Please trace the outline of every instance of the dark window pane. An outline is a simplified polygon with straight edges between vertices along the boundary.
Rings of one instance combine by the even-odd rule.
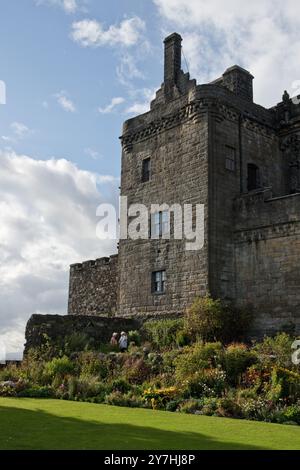
[[[248,164],[248,168],[247,177],[248,175],[247,183],[247,187],[248,191],[253,191],[251,190],[259,189],[260,185],[259,168],[254,164]]]
[[[146,182],[150,180],[150,168],[151,170],[150,158],[146,158],[148,159],[144,159],[142,163],[142,182]]]
[[[155,293],[160,293],[160,294],[165,292],[166,273],[167,272],[163,271],[152,272],[152,291]]]

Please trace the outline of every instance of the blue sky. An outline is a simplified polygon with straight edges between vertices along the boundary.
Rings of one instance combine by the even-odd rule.
[[[184,52],[192,78],[196,78],[198,83],[206,83],[218,77],[230,66],[238,64],[251,71],[254,76],[254,99],[268,108],[279,102],[285,89],[292,95],[300,95],[300,8],[298,0],[226,0],[91,0],[2,0],[0,6],[0,80],[5,82],[7,89],[6,105],[0,104],[0,339],[8,351],[21,351],[26,322],[32,313],[48,313],[67,314],[68,264],[116,253],[116,240],[100,240],[96,238],[96,208],[102,201],[117,204],[121,153],[119,138],[124,120],[147,111],[151,99],[163,80],[163,38],[176,30],[182,35]]]
[[[135,44],[127,49],[121,46],[83,47],[71,39],[72,23],[87,18],[95,18],[108,27],[112,24],[120,24],[124,18],[131,18],[137,16],[145,21],[158,16],[152,2],[133,0],[124,1],[114,0],[109,2],[91,1],[82,4],[84,8],[69,14],[57,5],[46,2],[38,3],[32,0],[12,0],[1,3],[0,32],[1,79],[7,83],[7,106],[0,108],[1,130],[2,137],[14,138],[10,125],[14,122],[23,123],[30,131],[24,133],[23,138],[13,142],[13,148],[18,152],[44,159],[52,157],[63,157],[69,159],[85,169],[119,176],[120,150],[119,138],[123,121],[133,114],[125,111],[136,102],[143,102],[143,89],[151,89],[160,84],[162,75],[161,66],[161,36],[158,25],[147,32],[147,39],[155,50],[144,56]],[[142,68],[141,77],[119,76],[117,71],[126,53]],[[98,110],[109,105],[113,97],[122,97],[124,101],[115,112],[102,114]],[[60,93],[74,104],[75,112],[66,111],[58,104],[57,99]],[[132,97],[131,87],[142,90]],[[2,140],[2,145],[12,146],[10,141]],[[126,78],[128,85],[122,84],[122,78]],[[153,59],[157,48],[157,60]],[[147,41],[141,35],[140,41]]]

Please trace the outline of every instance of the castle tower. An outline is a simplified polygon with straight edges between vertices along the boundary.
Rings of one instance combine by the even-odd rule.
[[[292,100],[285,91],[282,102],[270,110],[258,105],[253,101],[253,76],[245,69],[236,65],[227,69],[221,77],[211,83],[200,85],[181,69],[181,36],[175,32],[164,40],[164,81],[151,104],[150,111],[124,122],[122,138],[121,196],[126,197],[128,206],[143,204],[149,211],[154,204],[159,205],[148,217],[147,236],[120,239],[118,257],[71,266],[70,284],[69,313],[77,314],[106,313],[134,316],[139,314],[172,316],[183,313],[196,297],[210,294],[244,308],[252,307],[255,313],[254,333],[262,334],[283,330],[287,325],[300,332],[300,106],[298,98]],[[174,216],[174,204],[183,210],[186,204],[194,207],[192,221],[195,226],[196,205],[204,206],[203,244],[195,250],[187,249],[187,239],[178,237],[178,215]],[[132,213],[127,222],[135,218]]]

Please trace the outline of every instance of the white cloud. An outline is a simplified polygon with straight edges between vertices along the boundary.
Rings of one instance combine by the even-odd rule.
[[[115,241],[101,241],[96,238],[96,207],[102,202],[112,202],[117,206],[118,187],[119,181],[111,176],[103,176],[79,169],[69,161],[53,159],[45,161],[35,160],[29,157],[5,151],[0,153],[0,211],[1,215],[0,238],[0,339],[6,342],[8,352],[22,349],[23,338],[26,321],[32,313],[54,313],[65,314],[67,306],[68,272],[68,264],[94,258],[108,255],[116,251]]]
[[[79,0],[36,0],[36,4],[39,6],[40,5],[47,5],[60,7],[62,9],[68,14],[73,14],[82,9],[81,4],[82,2],[82,4],[86,3]]]
[[[256,101],[266,106],[272,106],[281,100],[282,93],[286,88],[292,93],[291,87],[294,81],[300,79],[300,63],[294,59],[300,55],[300,41],[299,30],[300,26],[299,5],[298,0],[254,0],[242,3],[238,0],[227,0],[225,9],[223,0],[191,0],[187,2],[183,0],[153,0],[158,8],[163,21],[162,26],[165,34],[172,32],[176,29],[180,32],[184,39],[183,48],[189,64],[191,74],[201,82],[206,82],[218,77],[224,72],[226,68],[236,63],[251,71],[256,79],[254,83],[255,97]]]
[[[14,143],[19,140],[21,140],[33,134],[34,131],[27,126],[23,123],[16,121],[15,121],[10,124],[10,129],[12,133],[12,135],[2,135],[1,138],[4,142],[9,143]]]
[[[126,114],[130,114],[137,115],[142,114],[149,111],[150,109],[150,105],[151,101],[155,98],[155,95],[156,89],[148,88],[140,88],[142,89],[138,89],[134,90],[133,88],[130,92],[131,96],[135,100],[125,111]]]
[[[99,152],[92,148],[90,147],[88,147],[84,149],[84,153],[93,159],[96,160],[100,158],[100,156]]]
[[[118,65],[116,70],[118,79],[121,84],[126,86],[130,86],[132,80],[137,78],[140,79],[144,79],[145,77],[144,75],[138,67],[136,63],[136,58],[131,54],[127,53],[123,54],[119,64]]]
[[[125,112],[128,114],[132,114],[137,115],[145,113],[150,110],[150,108],[149,103],[145,102],[143,103],[134,103],[127,108]]]
[[[123,46],[127,47],[135,45],[140,38],[142,33],[145,29],[145,23],[140,17],[135,16],[131,18],[125,19],[118,25],[111,25],[108,29],[104,29],[103,24],[95,20],[87,19],[72,23],[72,27],[71,38],[80,45],[84,47],[117,46]]]
[[[65,111],[73,113],[76,112],[76,108],[72,100],[67,97],[66,92],[62,91],[54,95],[56,98],[58,103]]]
[[[115,97],[111,100],[110,104],[103,108],[99,107],[98,110],[100,113],[104,114],[108,114],[112,112],[117,106],[125,102],[124,98],[120,97]]]
[[[32,131],[23,123],[15,121],[15,122],[12,123],[10,127],[17,138],[22,139],[30,134],[31,134]]]

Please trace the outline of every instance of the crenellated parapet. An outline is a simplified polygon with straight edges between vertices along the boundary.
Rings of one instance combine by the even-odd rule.
[[[111,315],[115,313],[117,308],[118,276],[118,254],[110,257],[105,257],[94,260],[89,260],[82,263],[74,264],[70,266],[69,300],[68,305],[68,313],[74,315]]]

